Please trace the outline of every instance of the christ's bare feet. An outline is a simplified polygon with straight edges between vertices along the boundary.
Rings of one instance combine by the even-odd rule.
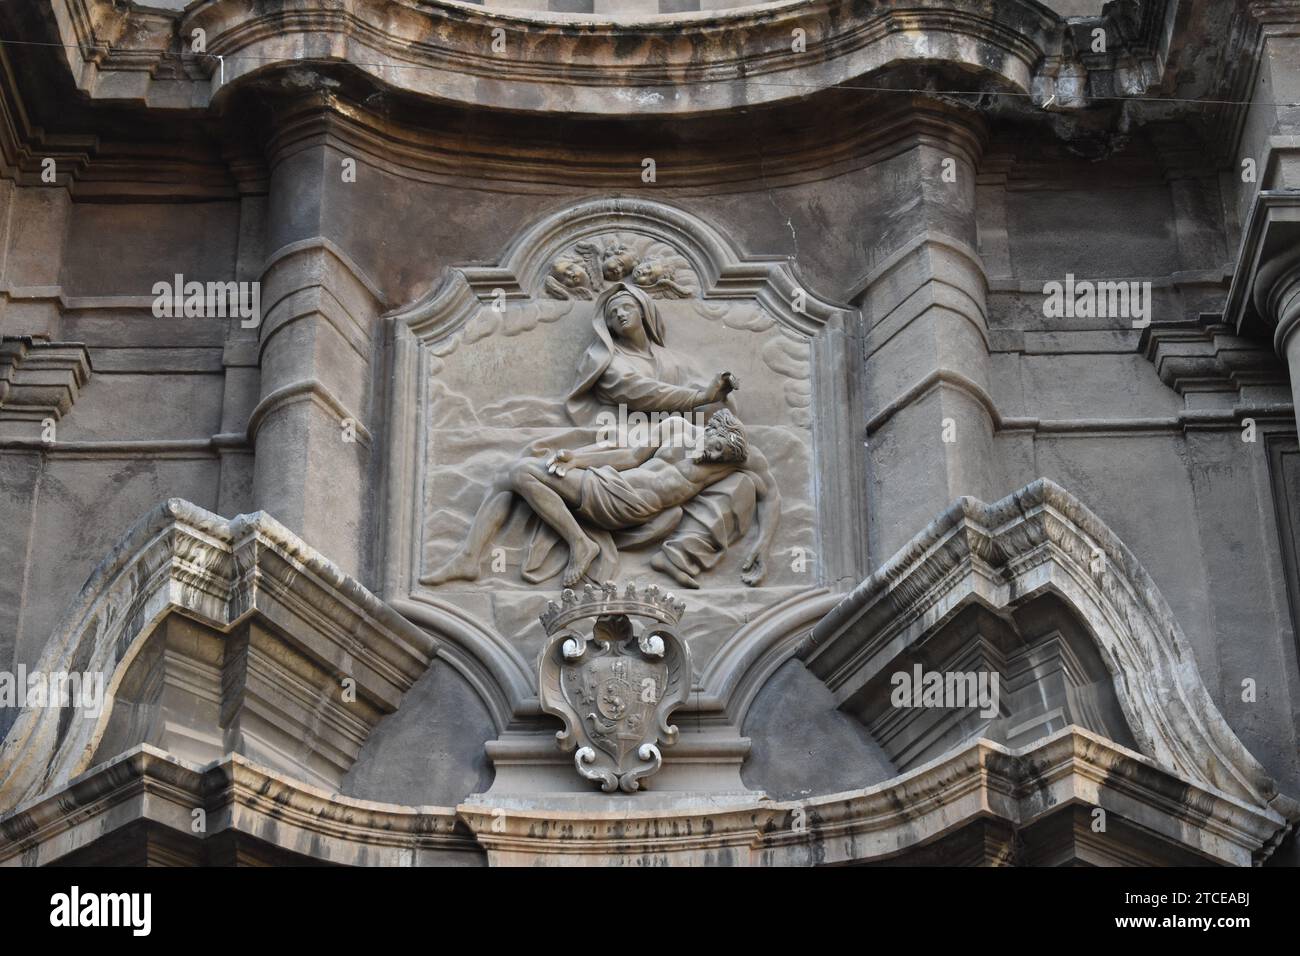
[[[574,545],[570,545],[570,558],[563,577],[564,587],[572,587],[581,581],[591,564],[600,552],[599,546],[589,539],[582,539]]]
[[[456,555],[441,567],[422,579],[422,583],[435,585],[457,580],[476,580],[479,576],[478,562],[469,554],[462,552]]]

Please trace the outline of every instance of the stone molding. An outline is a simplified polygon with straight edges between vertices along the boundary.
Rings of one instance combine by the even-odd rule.
[[[490,792],[454,809],[398,807],[339,797],[232,753],[199,767],[145,744],[92,769],[96,728],[73,723],[61,733],[56,710],[21,713],[0,754],[10,812],[0,816],[0,863],[50,862],[130,822],[146,818],[187,834],[193,808],[205,808],[210,836],[233,830],[328,862],[405,865],[453,861],[446,853],[475,851],[470,832],[492,863],[626,863],[630,855],[672,864],[869,862],[909,853],[992,814],[1013,837],[1063,807],[1099,807],[1143,829],[1170,853],[1190,851],[1212,861],[1240,865],[1262,861],[1300,815],[1300,805],[1278,793],[1213,708],[1167,607],[1133,557],[1093,515],[1058,488],[1043,480],[993,506],[961,501],[827,616],[800,647],[798,621],[817,617],[795,600],[774,610],[758,631],[786,635],[754,654],[734,640],[724,653],[743,656],[745,674],[767,672],[798,650],[840,697],[855,678],[864,644],[935,629],[972,598],[996,609],[1050,590],[1068,600],[1097,634],[1102,651],[1123,673],[1115,687],[1146,757],[1072,726],[1018,750],[982,739],[865,790],[776,803],[741,791],[700,800],[664,791],[621,798],[632,802],[606,806],[590,793]],[[432,657],[441,647],[262,515],[226,521],[174,500],[141,522],[92,577],[70,627],[61,627],[40,666],[50,670],[79,660],[124,672],[154,623],[174,609],[221,632],[257,613],[287,631],[291,589],[315,606],[331,600],[330,620],[348,610],[360,635],[350,652],[369,650],[370,671],[353,667],[362,689],[389,710]],[[859,624],[895,620],[899,625],[866,638]],[[1097,550],[1105,557],[1101,574],[1088,570]],[[1123,848],[1091,847],[1102,858]],[[726,755],[698,754],[714,764]],[[743,743],[719,738],[714,747]]]
[[[1276,353],[1288,364],[1293,398],[1292,415],[1300,408],[1300,190],[1263,190],[1256,195],[1245,226],[1237,266],[1224,311],[1224,320],[1241,335],[1270,336]]]
[[[369,448],[373,442],[373,435],[356,414],[346,407],[341,399],[325,386],[315,379],[303,379],[277,388],[262,397],[249,414],[246,440],[251,445],[255,443],[258,431],[263,421],[279,409],[301,401],[311,401],[328,414],[339,421],[353,421],[357,439],[364,447]]]
[[[1263,348],[1255,341],[1238,335],[1234,326],[1222,320],[1221,316],[1210,314],[1194,319],[1156,323],[1143,330],[1138,348],[1155,367],[1161,381],[1181,395],[1199,392],[1241,392],[1253,389],[1286,389],[1288,379],[1285,367],[1271,351]]]
[[[525,299],[541,288],[554,258],[569,244],[584,237],[614,230],[641,232],[679,247],[701,279],[700,297],[743,298],[753,296],[789,330],[809,337],[827,326],[849,327],[856,310],[820,297],[801,282],[793,263],[785,258],[764,258],[742,255],[732,242],[711,226],[675,204],[628,197],[585,201],[556,211],[519,233],[502,254],[498,264],[450,269],[441,283],[415,302],[392,311],[384,317],[407,325],[421,339],[442,339],[462,327],[482,303],[491,303],[496,289],[503,289],[507,299]],[[797,289],[806,295],[806,309],[797,312],[791,305]]]
[[[81,389],[91,377],[90,357],[85,345],[78,343],[51,342],[41,337],[23,336],[4,336],[0,341],[0,422],[17,422],[28,423],[38,428],[44,419],[60,420],[72,407]]]
[[[1253,324],[1265,323],[1272,336],[1274,349],[1284,357],[1287,339],[1300,327],[1300,302],[1297,298],[1297,270],[1300,266],[1300,191],[1284,190],[1262,190],[1256,196],[1245,226],[1237,266],[1224,311],[1224,320],[1242,335]]]
[[[987,414],[996,433],[1024,432],[1050,434],[1182,433],[1194,429],[1237,429],[1245,417],[1288,424],[1294,420],[1293,403],[1276,388],[1287,380],[1273,357],[1243,337],[1231,334],[1231,326],[1209,319],[1208,324],[1175,322],[1152,325],[1138,345],[1155,365],[1164,382],[1182,395],[1190,391],[1234,392],[1239,400],[1228,408],[1189,406],[1173,416],[1094,419],[1047,419],[1003,414],[986,388],[960,372],[946,368],[937,369],[911,383],[868,416],[864,433],[871,438],[899,413],[937,389],[946,387],[966,395]]]
[[[937,306],[946,307],[971,323],[987,348],[989,344],[986,299],[990,286],[979,253],[965,242],[937,230],[926,229],[914,236],[851,283],[851,300],[861,299],[872,318],[871,328],[866,337],[866,354],[868,358],[926,310]]]
[[[10,47],[0,48],[0,178],[12,179],[22,186],[65,189],[78,199],[96,201],[128,198],[148,202],[179,202],[233,199],[250,192],[266,192],[265,176],[255,164],[210,155],[197,146],[157,143],[145,147],[104,140],[95,135],[51,132],[31,122],[21,93],[19,75],[11,63]],[[53,184],[44,181],[43,160],[55,159],[56,178]],[[89,43],[95,42],[91,33],[83,33]],[[35,39],[45,43],[53,36],[43,36]],[[153,77],[148,82],[157,83],[162,77]],[[133,10],[132,20],[142,12]],[[158,66],[156,54],[150,58]]]
[[[805,595],[798,595],[766,609],[740,629],[714,654],[700,677],[700,690],[693,695],[689,705],[692,724],[703,725],[731,723],[738,727],[744,726],[751,706],[767,681],[790,657],[798,640],[842,599],[842,592],[820,589]]]
[[[1119,704],[1139,748],[1160,765],[1201,786],[1277,812],[1291,821],[1300,820],[1300,803],[1278,791],[1277,784],[1237,738],[1214,703],[1197,670],[1192,652],[1169,606],[1131,552],[1105,524],[1068,492],[1044,478],[991,505],[962,497],[819,622],[798,651],[808,668],[825,682],[841,705],[870,679],[869,662],[879,664],[881,647],[911,647],[972,602],[995,611],[1012,608],[1046,592],[1059,596],[1083,619],[1111,675]]]
[[[389,866],[434,865],[481,860],[481,851],[452,808],[396,806],[357,800],[302,783],[233,753],[204,766],[188,763],[147,744],[97,766],[57,792],[30,801],[0,817],[0,865],[40,865],[51,862],[128,823],[145,820],[192,837],[194,809],[204,810],[206,839],[236,832],[327,863]]]
[[[394,104],[381,116],[366,106],[355,90],[331,89],[293,95],[274,88],[264,93],[273,105],[276,128],[265,149],[272,166],[300,152],[324,144],[375,169],[409,182],[442,184],[484,192],[553,196],[557,183],[600,194],[640,187],[641,160],[651,148],[643,138],[608,144],[599,158],[571,152],[558,164],[543,140],[513,137],[507,124],[465,123],[461,112],[407,103]],[[718,118],[681,119],[683,133],[696,129],[716,136],[702,143],[680,142],[673,147],[670,182],[679,197],[690,192],[710,194],[749,192],[757,179],[771,189],[810,183],[867,169],[896,155],[902,145],[925,144],[975,165],[983,147],[983,121],[971,108],[916,95],[859,102],[841,97],[799,117],[808,136],[798,135],[788,125],[796,119],[787,112],[768,133],[764,115],[751,113]],[[473,157],[473,177],[465,177],[467,153]],[[753,139],[762,135],[764,148],[755,151]]]
[[[974,825],[997,822],[999,835],[991,863],[1036,862],[1017,859],[1018,845],[1032,842],[1033,828],[1065,812],[1103,808],[1111,831],[1126,823],[1142,833],[1139,847],[1121,838],[1097,837],[1073,853],[1092,863],[1186,863],[1189,853],[1203,862],[1247,866],[1265,861],[1289,828],[1281,814],[1182,779],[1145,757],[1077,727],[1070,727],[1026,747],[1014,750],[982,739],[878,786],[797,801],[768,801],[751,797],[658,802],[651,796],[592,798],[582,808],[555,797],[465,803],[457,807],[408,807],[351,799],[296,782],[233,753],[205,766],[191,765],[145,745],[92,769],[66,787],[0,815],[0,866],[48,864],[138,820],[150,820],[192,838],[193,809],[206,810],[206,840],[237,833],[325,862],[356,865],[432,865],[483,860],[496,865],[795,865],[881,862],[907,856]]]
[[[116,695],[131,664],[157,626],[169,614],[180,613],[224,635],[252,619],[264,623],[266,632],[284,645],[284,653],[304,658],[321,683],[315,689],[322,709],[340,709],[339,721],[329,720],[331,726],[354,727],[333,772],[295,768],[309,778],[323,772],[341,779],[380,717],[397,709],[403,695],[427,668],[437,651],[437,643],[270,517],[260,512],[225,520],[183,500],[172,498],[141,519],[93,572],[72,609],[54,631],[33,671],[103,674],[106,704],[97,716],[47,707],[21,709],[0,748],[0,791],[7,806],[62,786],[90,764],[106,731]],[[337,704],[343,676],[355,679],[361,730]],[[257,721],[254,701],[242,697],[223,701],[226,710],[251,708],[249,720]],[[257,664],[249,663],[228,693],[243,694]],[[315,732],[301,728],[305,740]]]
[[[1129,5],[1118,5],[1086,26],[1102,25],[1112,42],[1108,54],[1089,54],[1076,35],[1082,28],[1027,0],[955,10],[941,0],[929,0],[902,10],[882,6],[867,15],[847,0],[817,0],[611,22],[591,16],[538,15],[497,12],[452,0],[438,0],[415,7],[392,0],[361,0],[344,8],[321,0],[251,4],[248,0],[210,0],[176,13],[119,6],[109,0],[54,0],[70,70],[89,96],[137,99],[158,107],[189,108],[210,102],[249,77],[308,59],[343,59],[385,84],[419,95],[484,107],[517,107],[525,102],[538,111],[615,115],[649,110],[680,115],[729,108],[740,99],[752,106],[789,100],[900,64],[944,61],[1009,89],[1062,109],[1086,107],[1090,96],[1142,94],[1162,80],[1178,4],[1169,0],[1135,17]],[[206,31],[208,56],[170,56],[197,27]],[[507,49],[526,50],[522,58],[493,55],[490,40],[492,29],[503,31]],[[790,57],[792,30],[807,30],[807,53]],[[923,50],[912,39],[924,31],[932,38]],[[563,98],[552,92],[560,83],[567,87]]]
[[[681,729],[646,791],[658,795],[715,800],[740,795],[757,800],[763,794],[746,786],[740,775],[751,748],[751,739],[740,736],[734,725],[726,723],[698,726],[688,706],[675,710]],[[545,795],[563,800],[592,795],[593,787],[576,776],[574,756],[557,751],[555,733],[549,731],[508,730],[484,747],[496,773],[488,792],[468,798],[497,803]]]

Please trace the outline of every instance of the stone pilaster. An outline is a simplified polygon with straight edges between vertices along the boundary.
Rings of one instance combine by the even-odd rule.
[[[1253,159],[1256,165],[1255,181],[1242,186],[1237,210],[1244,219],[1256,195],[1270,190],[1300,189],[1300,109],[1292,105],[1300,102],[1300,75],[1294,66],[1300,61],[1300,0],[1254,0],[1244,8],[1251,25],[1241,30],[1244,44],[1252,54],[1249,61],[1254,64],[1253,82],[1242,90],[1252,101],[1242,119],[1239,154],[1234,164],[1239,170],[1242,160]]]
[[[267,228],[269,255],[262,276],[262,321],[260,331],[260,399],[248,417],[248,435],[255,445],[254,506],[272,515],[348,571],[368,581],[371,569],[371,491],[374,448],[374,371],[379,361],[378,316],[384,310],[381,294],[346,253],[320,234],[327,168],[337,170],[337,162],[314,149],[279,163],[272,175]]]
[[[921,200],[910,224],[911,236],[867,275],[860,300],[867,329],[865,337],[865,402],[871,566],[880,564],[933,516],[960,496],[997,497],[1000,490],[993,448],[997,414],[989,393],[989,356],[984,265],[975,250],[975,172],[977,145],[970,132],[955,124],[947,142],[934,135],[921,138],[908,157]]]

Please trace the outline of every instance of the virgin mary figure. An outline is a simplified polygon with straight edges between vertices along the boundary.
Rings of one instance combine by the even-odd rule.
[[[591,319],[595,337],[579,362],[575,383],[566,400],[566,409],[574,423],[586,424],[595,403],[605,406],[623,406],[630,411],[687,413],[723,401],[736,386],[734,377],[723,371],[710,382],[701,385],[693,370],[666,346],[663,319],[654,300],[633,283],[618,282],[607,287],[596,300]]]

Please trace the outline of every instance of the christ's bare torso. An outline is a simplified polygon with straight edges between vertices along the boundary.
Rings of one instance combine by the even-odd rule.
[[[739,466],[733,462],[704,462],[691,460],[689,449],[664,446],[658,449],[655,455],[637,467],[621,472],[621,476],[628,485],[657,510],[664,510],[683,504],[697,496],[700,491],[737,470]]]

